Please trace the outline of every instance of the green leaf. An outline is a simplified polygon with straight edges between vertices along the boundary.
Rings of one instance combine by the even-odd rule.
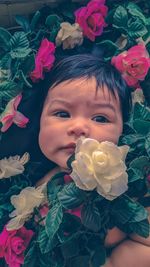
[[[127,9],[130,14],[134,17],[138,17],[141,21],[142,20],[143,23],[146,24],[146,18],[143,14],[141,10],[136,4],[129,2],[127,6]]]
[[[145,238],[149,237],[150,233],[150,226],[148,220],[144,220],[139,222],[133,223],[132,222],[129,226],[129,227],[132,232],[137,234]]]
[[[130,183],[136,181],[140,179],[143,179],[144,177],[144,176],[141,170],[129,168],[128,171],[128,182]]]
[[[61,203],[56,203],[49,211],[46,217],[46,227],[45,225],[46,232],[50,239],[53,240],[54,237],[57,232],[62,221],[63,216],[63,212],[62,207],[60,204]]]
[[[131,38],[136,39],[143,36],[147,33],[147,29],[142,23],[139,19],[136,19],[136,21],[129,23],[128,21],[128,34]]]
[[[19,70],[18,75],[20,77],[18,77],[21,82],[22,80],[23,84],[25,84],[27,87],[32,88],[32,86],[27,79],[24,74],[22,70]]]
[[[150,158],[150,133],[146,138],[145,144],[145,148],[148,155]]]
[[[69,209],[75,208],[79,206],[83,203],[83,201],[85,198],[85,192],[80,189],[77,187],[76,186],[74,182],[72,182],[70,183],[65,185],[62,190],[58,193],[58,198],[61,203],[61,204],[64,208]]]
[[[103,49],[104,49],[104,56],[105,60],[109,60],[110,58],[114,56],[118,48],[117,45],[110,40],[105,40],[103,41],[102,41],[98,43],[97,42],[97,46]]]
[[[21,61],[19,69],[21,69],[23,72],[25,76],[29,75],[30,72],[34,70],[35,64],[35,60],[33,52],[32,54],[31,54],[27,56]]]
[[[69,260],[67,266],[70,267],[87,267],[85,266],[89,267],[90,256],[88,255],[79,255],[81,256],[77,255],[79,256],[73,258]]]
[[[97,207],[92,204],[93,203],[89,203],[83,207],[81,213],[81,217],[83,225],[89,229],[95,232],[99,231],[101,227],[101,215]]]
[[[64,258],[67,259],[78,255],[79,251],[79,243],[76,237],[68,241],[63,244],[62,244],[61,248],[61,252],[62,252]]]
[[[92,267],[99,267],[104,264],[105,264],[106,260],[106,250],[104,246],[102,245],[98,245],[92,253],[91,261],[92,265]]]
[[[144,156],[140,156],[142,157],[135,158],[130,164],[130,168],[135,169],[136,169],[140,170],[143,174],[143,176],[145,172],[145,168],[149,165],[149,162],[148,157]]]
[[[29,21],[26,17],[18,15],[17,16],[16,14],[15,19],[18,25],[19,24],[21,26],[24,31],[24,32],[28,33],[26,32],[30,32],[30,26]]]
[[[38,237],[38,241],[41,252],[43,254],[50,252],[54,247],[56,247],[59,242],[57,236],[54,236],[53,239],[49,238],[49,237],[46,232],[44,228],[42,228],[39,232]]]
[[[4,100],[8,101],[14,97],[17,96],[18,92],[19,94],[21,90],[21,88],[19,88],[18,84],[14,83],[16,82],[11,81],[7,81],[7,82],[0,83],[0,100],[4,99]]]
[[[150,132],[150,121],[145,121],[141,119],[136,119],[133,121],[133,125],[134,129],[138,132],[136,133],[146,135]]]
[[[10,40],[11,50],[10,55],[11,53],[12,58],[23,58],[27,56],[31,51],[31,48],[29,48],[29,40],[27,38],[26,34],[23,32],[15,32],[13,36]]]
[[[124,144],[131,145],[141,140],[143,140],[143,135],[139,134],[128,134],[130,135],[126,135],[122,137],[122,141]]]
[[[118,9],[117,7],[113,17],[113,24],[119,27],[124,27],[126,28],[128,20],[128,15],[126,10],[123,6],[119,6]]]
[[[30,26],[31,30],[34,31],[41,16],[41,15],[40,11],[36,11],[36,12],[33,17],[31,21]]]
[[[46,19],[45,24],[50,30],[57,29],[57,31],[60,26],[60,24],[62,21],[58,15],[54,14],[53,15],[49,15]]]
[[[10,43],[9,42],[12,36],[10,33],[11,32],[9,32],[5,29],[1,27],[0,28],[0,47],[4,49],[6,51],[10,50]]]
[[[25,255],[24,261],[24,265],[23,263],[22,267],[27,267],[31,266],[29,267],[34,267],[36,266],[37,258],[37,247],[35,242],[32,242],[29,249],[28,250]]]
[[[133,119],[138,119],[142,118],[144,120],[150,120],[150,108],[143,105],[144,104],[139,103],[135,103],[134,108]]]

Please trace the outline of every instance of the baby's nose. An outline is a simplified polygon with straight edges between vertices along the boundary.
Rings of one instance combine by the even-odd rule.
[[[72,120],[72,124],[68,127],[68,135],[75,135],[77,137],[83,136],[87,138],[88,136],[89,138],[90,130],[90,129],[87,121],[85,120],[74,120],[73,122]]]

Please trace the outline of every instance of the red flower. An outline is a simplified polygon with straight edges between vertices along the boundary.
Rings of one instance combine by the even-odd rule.
[[[107,25],[104,20],[105,16],[106,17],[108,9],[107,6],[103,5],[105,4],[105,0],[93,0],[89,2],[86,7],[79,8],[79,9],[75,11],[76,21],[76,23],[78,23],[82,29],[83,31],[83,35],[90,39],[91,41],[95,41],[95,37],[101,35],[103,31],[103,28],[107,26]]]
[[[35,82],[39,80],[44,78],[43,73],[43,71],[49,71],[52,67],[55,60],[54,51],[55,53],[55,47],[53,43],[49,41],[46,38],[42,40],[41,45],[37,53],[35,60],[35,69],[30,73],[30,77],[34,83]]]
[[[4,257],[9,267],[20,267],[21,263],[22,265],[24,261],[24,252],[28,245],[34,233],[32,230],[28,230],[24,227],[23,227],[18,230],[8,231],[7,231],[5,227],[0,235],[0,258],[2,258]]]
[[[150,65],[150,60],[149,55],[144,45],[143,44],[139,44],[122,53],[117,56],[114,56],[112,59],[111,63],[121,72],[123,77],[129,86],[131,86],[135,87],[139,86],[139,82],[137,81],[143,81],[148,72]]]

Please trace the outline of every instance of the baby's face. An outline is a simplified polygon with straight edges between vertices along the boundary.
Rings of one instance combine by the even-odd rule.
[[[49,90],[44,106],[40,122],[39,145],[44,155],[50,160],[54,162],[63,169],[67,169],[66,162],[74,151],[77,140],[82,136],[95,139],[99,141],[110,141],[117,144],[120,135],[121,135],[123,126],[121,109],[118,95],[114,96],[106,87],[100,88],[96,91],[96,80],[93,78],[87,80],[79,79],[72,81],[63,82],[52,89]]]

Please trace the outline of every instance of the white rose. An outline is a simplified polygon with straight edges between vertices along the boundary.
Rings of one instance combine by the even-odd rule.
[[[46,202],[46,184],[43,184],[43,185],[36,188],[32,187],[27,187],[22,190],[19,195],[13,195],[11,198],[11,203],[15,208],[15,209],[9,216],[14,218],[8,222],[7,227],[6,225],[7,230],[12,230],[21,228],[27,220],[31,217],[34,210],[34,208],[38,207],[44,203]]]
[[[20,174],[24,172],[24,166],[29,160],[29,155],[30,154],[26,153],[20,158],[21,157],[17,155],[15,156],[10,156],[8,159],[6,158],[0,160],[0,179],[7,178]]]
[[[80,189],[87,190],[91,190],[96,189],[97,192],[105,198],[109,200],[112,200],[124,193],[128,188],[127,183],[128,185],[128,176],[126,172],[126,166],[124,162],[129,148],[127,145],[119,147],[112,143],[107,141],[99,143],[99,142],[93,139],[88,138],[86,139],[80,139],[77,143],[75,154],[75,161],[72,162],[72,166],[73,170],[70,176],[71,176],[75,183]]]

